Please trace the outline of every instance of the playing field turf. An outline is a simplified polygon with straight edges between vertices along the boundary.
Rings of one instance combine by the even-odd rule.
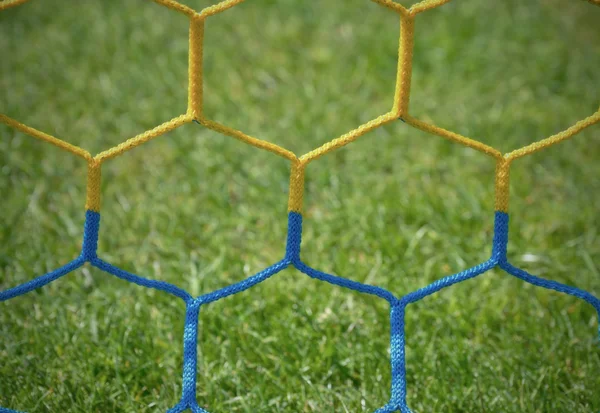
[[[306,176],[302,259],[317,269],[389,289],[399,296],[488,259],[491,251],[494,211],[494,160],[475,151],[416,130],[398,120],[309,165]],[[248,277],[283,258],[286,237],[289,162],[191,123],[104,164],[99,255],[117,266],[149,278],[169,281],[198,296]],[[250,0],[206,21],[205,100],[206,116],[302,154],[391,109],[394,94],[399,26],[395,13],[367,0]],[[600,9],[583,0],[457,0],[417,17],[411,115],[491,145],[506,152],[557,133],[598,110],[600,102]],[[188,25],[186,17],[147,0],[37,0],[0,13],[0,112],[96,153],[185,112],[187,99]],[[492,271],[406,308],[408,403],[414,413],[597,413],[600,409],[600,351],[597,315],[590,304],[528,285],[501,271]],[[288,269],[248,291],[203,307],[200,314],[197,401],[211,413],[372,412],[390,399],[389,305],[383,300],[333,287]],[[0,406],[26,412],[164,412],[180,400],[184,304],[163,293],[143,289],[87,266],[37,291],[0,304]],[[555,147],[515,162],[511,175],[510,261],[534,274],[585,289],[600,297],[600,135],[598,125]],[[67,263],[79,254],[85,215],[86,162],[0,124],[0,291],[10,288]],[[197,10],[216,1],[188,0]]]

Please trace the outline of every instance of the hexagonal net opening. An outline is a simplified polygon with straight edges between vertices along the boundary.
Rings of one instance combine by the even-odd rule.
[[[357,127],[389,111],[392,105],[398,55],[398,15],[367,0],[347,1],[332,9],[328,3],[257,0],[240,3],[222,13],[209,17],[206,22],[204,67],[205,83],[204,101],[206,117],[255,137],[273,142],[300,155]],[[374,31],[378,32],[378,43],[370,42]],[[227,56],[237,56],[233,66]],[[339,78],[348,79],[340,83]]]
[[[411,114],[424,121],[465,135],[506,152],[534,143],[564,130],[599,110],[598,94],[595,88],[583,85],[599,84],[600,46],[594,41],[591,27],[600,19],[600,9],[582,1],[571,3],[568,9],[561,8],[561,1],[497,2],[455,1],[417,16],[411,104]],[[544,21],[533,37],[529,29],[539,21]],[[493,19],[480,18],[484,15],[494,15]],[[431,48],[430,44],[438,44],[439,48]]]
[[[124,4],[105,2],[76,2],[60,1],[51,3],[32,1],[0,11],[0,46],[3,56],[0,62],[0,113],[95,153],[108,149],[145,130],[149,129],[186,112],[188,36],[187,17],[149,1],[135,0]],[[69,13],[55,12],[62,8],[71,9]],[[51,117],[45,116],[48,112],[56,114]]]

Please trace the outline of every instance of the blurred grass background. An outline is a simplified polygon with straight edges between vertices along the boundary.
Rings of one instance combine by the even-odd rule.
[[[493,224],[493,160],[397,121],[310,165],[307,171],[303,256],[308,265],[349,278],[382,286],[400,295],[485,260],[490,255]],[[284,251],[289,164],[281,159],[191,124],[104,164],[100,256],[145,277],[169,281],[198,295],[246,278],[281,258]],[[327,1],[251,0],[209,20],[206,27],[205,82],[206,115],[301,154],[388,110],[392,105],[399,25],[395,14],[366,0]],[[556,133],[597,110],[600,100],[600,9],[580,0],[488,1],[459,0],[417,17],[411,114],[508,151]],[[149,1],[55,1],[35,1],[0,13],[0,112],[96,153],[186,111],[188,19]],[[590,305],[527,285],[495,270],[407,307],[408,401],[414,412],[594,412],[600,411],[600,359],[596,315]],[[290,269],[254,289],[202,308],[200,320],[198,399],[209,412],[371,412],[388,401],[390,381],[388,309],[386,303],[314,281]],[[40,290],[0,304],[0,406],[31,412],[165,412],[180,396],[184,307],[164,294],[145,290],[86,267]],[[600,202],[600,130],[596,126],[565,143],[513,164],[509,255],[514,264],[534,273],[600,294],[598,214]],[[0,211],[0,289],[9,288],[62,265],[78,254],[83,230],[86,166],[80,159],[0,125]],[[197,10],[216,1],[188,0]]]

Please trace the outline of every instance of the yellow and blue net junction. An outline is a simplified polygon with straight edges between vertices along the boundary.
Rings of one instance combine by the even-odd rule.
[[[512,265],[507,258],[509,193],[509,173],[512,162],[572,137],[584,129],[600,122],[600,109],[560,133],[505,154],[490,146],[414,118],[409,114],[409,105],[415,24],[419,14],[449,2],[451,0],[424,0],[408,8],[389,0],[371,0],[397,14],[400,20],[398,64],[394,101],[390,111],[327,143],[301,156],[275,144],[256,138],[205,117],[203,113],[203,40],[206,19],[237,5],[245,0],[227,0],[198,11],[172,0],[153,0],[161,5],[184,14],[189,18],[189,69],[188,104],[186,113],[94,156],[85,150],[0,114],[0,122],[28,135],[59,147],[83,159],[88,165],[85,226],[81,254],[68,264],[15,287],[0,292],[0,301],[6,301],[42,287],[87,264],[119,278],[143,287],[163,291],[185,302],[186,308],[183,347],[183,375],[181,400],[166,413],[178,413],[190,410],[195,413],[209,413],[199,405],[196,396],[198,318],[201,307],[224,298],[247,290],[291,266],[310,277],[344,288],[379,297],[389,303],[391,330],[390,336],[391,384],[390,400],[375,413],[411,412],[406,400],[407,390],[405,352],[405,313],[408,305],[455,284],[474,278],[496,267],[527,283],[576,297],[592,305],[600,316],[600,299],[586,291],[532,275]],[[301,260],[302,215],[305,169],[311,162],[354,141],[374,129],[398,120],[416,128],[484,153],[496,163],[494,231],[490,258],[484,262],[458,273],[444,277],[418,290],[399,295],[377,286],[365,284],[322,272],[307,265]],[[103,163],[181,126],[194,121],[203,127],[216,131],[289,160],[291,169],[289,190],[287,243],[284,256],[280,261],[244,280],[220,289],[195,297],[183,289],[167,282],[149,279],[120,269],[101,259],[97,250],[100,216],[100,192],[101,170]],[[0,10],[20,5],[29,0],[9,0],[0,3]],[[14,413],[17,411],[0,407],[0,413]],[[593,4],[600,5],[597,0],[589,0]]]

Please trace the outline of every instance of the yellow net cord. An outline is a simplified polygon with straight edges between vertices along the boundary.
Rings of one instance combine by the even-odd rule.
[[[198,12],[174,0],[152,0],[159,4],[188,16],[190,22],[189,39],[189,75],[187,113],[140,134],[94,156],[77,146],[21,123],[0,113],[0,122],[38,139],[43,140],[86,160],[89,165],[90,177],[88,181],[87,208],[97,212],[100,210],[100,169],[102,163],[190,122],[195,121],[207,128],[239,140],[255,147],[269,151],[291,161],[291,175],[288,207],[289,211],[301,212],[303,204],[304,170],[308,163],[356,140],[369,132],[398,119],[413,127],[487,154],[496,159],[496,209],[508,213],[509,169],[512,161],[549,147],[572,137],[584,129],[600,121],[600,110],[560,133],[505,154],[486,144],[417,119],[409,114],[415,25],[415,21],[418,14],[445,4],[451,0],[425,0],[407,8],[391,0],[370,0],[398,14],[400,21],[399,50],[394,101],[390,111],[300,156],[276,144],[252,136],[205,117],[203,110],[203,76],[204,26],[207,18],[242,3],[245,0],[226,0]],[[0,3],[0,10],[20,5],[29,0],[11,0]],[[590,0],[594,5],[599,1]]]

